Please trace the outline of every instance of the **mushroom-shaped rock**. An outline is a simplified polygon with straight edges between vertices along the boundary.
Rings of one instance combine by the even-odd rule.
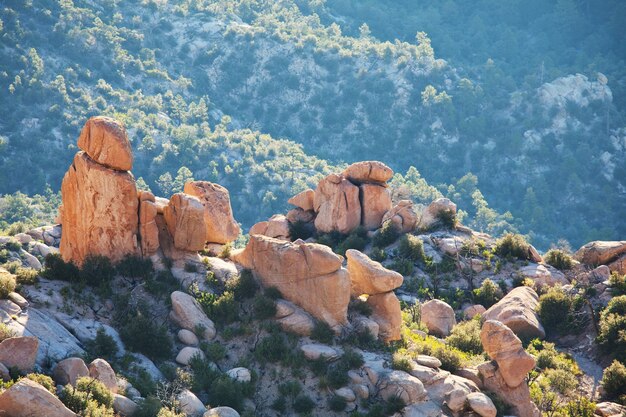
[[[351,181],[358,184],[363,183],[385,183],[393,177],[393,170],[383,163],[378,161],[362,161],[354,163],[346,168],[343,172],[344,176]]]
[[[375,184],[363,184],[359,186],[360,191],[361,211],[361,224],[368,230],[375,230],[381,227],[384,215],[391,209],[392,205],[391,194],[388,188]]]
[[[117,393],[118,387],[117,383],[117,379],[114,371],[108,362],[103,359],[98,358],[91,362],[88,367],[89,372],[89,376],[103,383],[113,394]]]
[[[431,203],[423,212],[419,224],[420,229],[427,230],[440,223],[442,216],[449,216],[456,215],[457,207],[452,201],[446,198],[438,198]]]
[[[251,269],[265,287],[275,286],[286,299],[301,307],[309,313],[333,327],[347,323],[347,308],[350,297],[350,280],[347,270],[341,267],[342,259],[327,246],[300,241],[288,242],[260,235],[253,235],[244,250],[230,256],[245,268]]]
[[[483,417],[495,417],[497,413],[497,410],[491,399],[483,393],[479,392],[475,392],[467,395],[466,400],[469,406],[472,410],[478,414]]]
[[[377,294],[369,296],[366,303],[372,308],[372,312],[371,319],[378,323],[379,327],[379,335],[385,342],[396,340],[400,340],[401,336],[401,328],[402,320],[400,303],[396,295],[392,292]]]
[[[314,195],[314,209],[317,214],[315,221],[315,226],[318,231],[326,233],[333,231],[338,231],[342,233],[348,233],[360,225],[361,221],[361,207],[359,199],[359,188],[343,177],[336,174],[331,174],[319,182]]]
[[[81,358],[72,357],[63,360],[58,363],[54,369],[53,376],[54,381],[59,385],[63,385],[70,384],[74,386],[79,378],[89,376],[89,370],[84,362]]]
[[[192,296],[180,291],[176,291],[171,294],[172,310],[172,317],[179,326],[190,331],[194,331],[199,327],[203,328],[203,332],[202,336],[207,340],[213,339],[216,333],[214,324],[206,315],[199,304]]]
[[[61,189],[63,202],[60,211],[63,223],[63,232],[61,236],[60,251],[65,261],[71,261],[80,266],[88,255],[99,255],[108,257],[114,262],[119,261],[127,255],[139,254],[138,239],[138,215],[139,203],[134,177],[128,172],[116,171],[96,163],[85,152],[78,152],[64,177]]]
[[[288,203],[297,207],[305,211],[309,211],[314,209],[314,196],[315,192],[311,188],[301,192],[292,197],[288,201]]]
[[[535,365],[535,359],[524,350],[521,341],[510,328],[498,321],[492,320],[487,320],[483,325],[480,336],[483,347],[491,359],[495,360],[498,365],[498,368],[504,380],[509,387],[516,387],[524,381],[529,371],[533,369]]]
[[[545,338],[545,332],[541,324],[535,311],[538,305],[538,295],[532,288],[525,286],[515,288],[511,291],[497,303],[487,310],[483,315],[483,320],[497,320],[509,327],[514,333],[520,337],[532,339],[533,338]]]
[[[229,191],[223,186],[213,183],[205,181],[193,181],[185,184],[184,191],[186,194],[194,196],[198,198],[204,207],[204,217],[207,235],[206,239],[208,242],[224,244],[232,241],[236,239],[240,232],[240,228],[233,216],[230,200]]]
[[[352,294],[357,296],[363,294],[368,294],[373,295],[391,291],[401,286],[403,281],[403,276],[397,272],[385,268],[378,262],[371,260],[368,256],[357,250],[353,249],[346,250],[347,266],[352,284]]]
[[[133,161],[132,149],[124,127],[121,123],[112,118],[101,116],[97,116],[89,119],[84,126],[78,140],[78,147],[87,153],[86,154],[96,162],[109,168],[120,171],[129,171],[132,169]]]
[[[235,410],[229,407],[217,407],[209,410],[204,413],[203,417],[240,417],[240,414]]]
[[[115,393],[113,400],[113,408],[116,413],[122,416],[127,417],[131,417],[139,410],[139,406],[132,400],[124,396]]]
[[[188,251],[199,251],[203,249],[206,241],[206,228],[204,218],[204,208],[199,199],[193,196],[182,193],[177,193],[171,197],[168,204],[164,209],[164,217],[169,232],[173,239],[174,245],[177,249]]]
[[[35,416],[58,417],[74,417],[77,415],[67,408],[60,400],[41,385],[27,378],[23,378],[17,382],[8,389],[0,394],[0,409],[3,415],[14,417],[30,417]]]
[[[25,373],[30,372],[33,370],[37,357],[39,342],[36,337],[25,337],[15,337],[4,339],[0,344],[0,363],[1,363],[8,368],[14,367]]]
[[[454,311],[447,303],[437,299],[433,299],[428,301],[421,306],[421,321],[428,329],[430,333],[439,336],[448,336],[456,323]]]
[[[411,232],[416,228],[418,221],[418,216],[414,208],[412,200],[401,200],[388,211],[387,211],[383,217],[382,222],[391,221],[395,228],[397,230],[401,233],[407,233]]]
[[[427,396],[427,393],[422,382],[417,378],[405,372],[396,370],[389,373],[382,378],[380,386],[380,394],[383,399],[387,400],[392,397],[399,397],[408,405],[424,400]]]
[[[589,265],[598,266],[596,265],[606,264],[617,258],[622,254],[626,253],[626,241],[593,241],[584,245],[574,254],[574,258],[580,262]]]

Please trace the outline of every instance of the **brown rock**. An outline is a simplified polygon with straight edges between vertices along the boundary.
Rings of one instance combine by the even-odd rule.
[[[198,198],[182,193],[177,193],[172,196],[167,207],[164,210],[164,218],[168,228],[169,232],[173,238],[174,245],[178,250],[195,251],[203,250],[206,239],[206,228],[204,218],[204,208]]]
[[[515,288],[511,291],[501,300],[486,311],[483,315],[483,320],[496,320],[504,324],[512,330],[518,336],[524,338],[545,338],[545,332],[541,324],[535,311],[538,305],[538,294],[530,287],[523,286]]]
[[[291,301],[319,319],[334,327],[347,322],[347,308],[350,296],[350,281],[347,270],[341,268],[342,258],[332,252],[329,247],[317,244],[308,244],[298,240],[292,243],[260,235],[252,235],[250,240],[244,251],[232,253],[231,259],[252,270],[265,287],[276,286],[285,298]]]
[[[334,230],[344,233],[348,233],[360,225],[361,221],[361,207],[359,199],[359,188],[343,177],[336,174],[331,174],[320,181],[315,191],[314,200],[314,208],[317,214],[315,221],[315,226],[318,231],[326,233]]]
[[[265,233],[266,236],[287,240],[289,239],[289,223],[287,219],[284,215],[276,214],[271,217],[268,221],[267,226]]]
[[[471,319],[477,315],[481,315],[482,316],[485,312],[486,311],[485,307],[479,304],[475,304],[477,305],[471,305],[467,307],[463,310],[464,317],[468,319]]]
[[[80,266],[88,254],[107,256],[114,262],[120,261],[124,256],[139,253],[137,237],[138,229],[138,207],[139,203],[134,179],[131,173],[112,170],[96,163],[85,152],[80,152],[75,155],[74,161],[63,179],[62,190],[63,203],[60,209],[63,220],[63,231],[61,238],[60,250],[64,260],[73,262]]]
[[[142,192],[139,198],[139,228],[140,244],[143,257],[148,257],[156,253],[159,248],[159,231],[156,223],[157,209],[152,193]]]
[[[132,149],[124,127],[121,123],[111,118],[102,116],[97,116],[89,119],[83,128],[78,140],[78,147],[87,153],[91,159],[100,164],[112,169],[122,171],[129,171],[132,169],[133,161]]]
[[[32,372],[37,357],[39,341],[36,337],[27,337],[15,337],[4,339],[0,344],[0,362],[8,368],[15,367],[24,373]]]
[[[379,327],[379,336],[386,342],[401,339],[401,326],[402,322],[400,302],[393,292],[372,295],[367,299],[367,303],[372,309],[371,319],[378,323]]]
[[[612,262],[608,264],[608,266],[611,272],[616,272],[620,274],[626,274],[626,255],[623,255],[619,257],[619,258]]]
[[[305,211],[310,211],[314,209],[314,196],[315,192],[311,189],[307,189],[292,197],[288,201],[288,203],[297,207]]]
[[[382,222],[391,221],[399,232],[404,233],[412,232],[416,228],[418,221],[418,216],[414,208],[412,200],[401,200],[386,213],[383,217]]]
[[[541,417],[541,414],[531,399],[528,384],[520,384],[516,387],[511,387],[507,385],[498,367],[492,362],[487,362],[478,366],[478,370],[485,389],[486,390],[494,393],[506,403],[512,407],[510,414],[520,417]]]
[[[598,265],[607,264],[626,252],[626,241],[593,241],[584,245],[574,254],[574,258],[580,262],[589,265],[597,266]]]
[[[205,181],[193,181],[185,184],[184,189],[184,193],[194,196],[198,198],[204,207],[204,218],[206,226],[208,242],[225,244],[236,239],[240,232],[240,228],[233,216],[230,200],[229,191],[224,187],[217,184]]]
[[[352,284],[352,294],[356,296],[364,294],[372,295],[389,292],[401,286],[403,281],[403,276],[397,272],[386,269],[378,262],[371,260],[368,256],[357,250],[351,249],[346,251],[347,262],[347,266]]]
[[[379,393],[382,398],[386,400],[392,397],[399,397],[408,405],[418,402],[427,398],[428,394],[422,382],[417,378],[405,372],[397,370],[395,370],[384,376]]]
[[[360,190],[361,210],[362,214],[361,222],[364,227],[369,230],[375,230],[381,227],[384,215],[391,209],[392,205],[391,195],[388,189],[382,186],[374,184],[363,184],[359,186]]]
[[[428,329],[430,333],[439,336],[448,336],[456,323],[454,311],[447,303],[437,299],[426,301],[421,307],[421,321]]]
[[[98,358],[91,362],[88,367],[89,372],[89,376],[101,382],[114,394],[118,393],[117,379],[114,371],[108,362],[103,359]]]
[[[53,378],[58,385],[63,385],[70,384],[74,386],[79,378],[89,376],[89,371],[83,360],[79,358],[74,357],[72,358],[68,358],[58,362],[53,372]]]
[[[504,380],[508,386],[514,388],[521,384],[525,379],[529,371],[533,369],[535,365],[535,359],[524,350],[520,339],[514,334],[512,330],[500,322],[493,320],[488,320],[484,322],[480,335],[482,344],[489,357],[497,362],[499,370]]]
[[[265,235],[268,225],[268,221],[263,221],[255,223],[251,228],[250,227],[249,234],[250,236],[255,235]]]
[[[380,161],[361,161],[351,165],[343,171],[343,176],[353,182],[358,184],[371,182],[378,183],[385,183],[393,177],[393,170]]]
[[[315,213],[311,210],[310,211],[306,211],[300,208],[296,208],[289,211],[286,216],[288,221],[291,223],[295,223],[299,222],[308,223],[313,221],[315,217]]]
[[[0,395],[0,411],[2,416],[20,417],[44,416],[49,417],[74,417],[77,415],[67,408],[60,400],[41,385],[29,379],[25,378],[20,380]]]

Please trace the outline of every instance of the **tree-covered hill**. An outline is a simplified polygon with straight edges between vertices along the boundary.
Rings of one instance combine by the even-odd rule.
[[[563,237],[575,245],[594,238],[613,239],[626,234],[626,222],[620,214],[626,202],[626,129],[624,125],[625,85],[623,27],[615,23],[623,9],[618,1],[608,1],[604,10],[585,13],[585,1],[563,0],[548,6],[511,1],[497,7],[485,0],[468,9],[464,2],[300,1],[231,0],[53,1],[22,2],[8,0],[0,8],[0,193],[43,193],[48,183],[56,191],[75,150],[75,140],[85,119],[94,114],[110,114],[126,122],[136,155],[135,175],[159,194],[168,195],[188,177],[217,181],[230,189],[237,218],[246,225],[285,208],[286,199],[338,165],[362,159],[380,159],[402,174],[394,180],[401,193],[423,202],[435,195],[446,195],[458,202],[473,227],[495,232],[513,228],[529,234],[541,248]],[[577,33],[569,33],[557,24],[577,26]]]

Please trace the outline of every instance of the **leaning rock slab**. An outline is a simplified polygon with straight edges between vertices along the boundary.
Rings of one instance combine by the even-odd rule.
[[[314,209],[314,196],[315,192],[311,189],[307,189],[292,197],[288,201],[288,203],[297,207],[305,211],[309,211]]]
[[[24,373],[31,372],[34,368],[35,362],[37,357],[39,341],[34,337],[11,337],[0,342],[0,362],[8,368],[15,367]]]
[[[109,168],[120,171],[129,171],[132,169],[133,161],[132,149],[124,127],[121,123],[111,118],[102,116],[97,116],[89,119],[83,128],[78,140],[78,147],[87,153],[88,156],[96,162]]]
[[[236,239],[240,232],[240,228],[233,216],[230,200],[229,191],[221,185],[205,181],[193,181],[185,184],[184,189],[184,193],[194,196],[198,198],[204,207],[204,217],[207,235],[206,239],[208,242],[224,244],[232,241]]]
[[[456,323],[456,320],[454,310],[446,303],[437,299],[433,299],[423,304],[421,308],[421,321],[428,329],[430,333],[439,336],[448,336]]]
[[[58,417],[74,417],[77,415],[67,408],[60,400],[41,385],[29,379],[24,378],[19,381],[0,395],[0,409],[4,415],[12,417],[30,417],[35,416]]]
[[[358,296],[362,294],[374,295],[391,291],[401,286],[403,281],[403,276],[397,272],[385,268],[378,262],[371,260],[368,256],[357,250],[353,249],[346,250],[347,263],[347,267],[352,284],[352,294]]]
[[[193,332],[198,327],[203,327],[204,329],[203,337],[207,340],[212,340],[215,336],[216,332],[214,323],[208,318],[197,301],[191,296],[180,291],[176,291],[171,294],[171,298],[173,315],[177,324],[183,328]]]
[[[512,330],[517,336],[530,339],[535,338],[545,338],[545,332],[541,324],[535,311],[538,305],[538,294],[530,287],[523,286],[515,288],[511,291],[497,303],[487,310],[483,315],[483,320],[496,320],[504,324]]]

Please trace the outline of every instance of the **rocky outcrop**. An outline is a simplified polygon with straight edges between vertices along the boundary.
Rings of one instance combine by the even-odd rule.
[[[91,375],[90,374],[89,370],[84,362],[81,358],[74,358],[65,359],[59,362],[54,369],[53,374],[53,378],[58,385],[63,385],[70,384],[74,386],[79,378]]]
[[[265,287],[275,286],[287,300],[291,301],[316,317],[334,327],[347,323],[347,308],[350,296],[350,281],[347,270],[341,267],[343,259],[326,246],[308,243],[298,240],[292,243],[259,235],[253,235],[245,249],[239,252],[234,252],[231,258],[246,268],[251,269]]]
[[[438,225],[442,216],[447,215],[452,216],[456,216],[457,208],[456,204],[446,198],[439,198],[435,200],[422,212],[418,227],[422,230],[428,230]]]
[[[401,233],[407,233],[412,232],[416,228],[418,221],[418,216],[414,208],[413,202],[410,200],[401,200],[386,213],[383,217],[382,222],[391,221],[395,228],[397,230]]]
[[[164,218],[171,236],[172,236],[175,248],[186,251],[199,251],[203,249],[206,241],[206,231],[204,217],[204,207],[198,198],[182,193],[176,193],[170,199],[168,204],[164,209]]]
[[[78,147],[84,151],[94,161],[99,164],[111,169],[121,171],[131,171],[133,163],[133,157],[130,143],[123,125],[114,119],[103,116],[96,116],[89,119],[83,128],[78,140]]]
[[[210,340],[215,337],[216,332],[214,323],[208,318],[196,300],[192,296],[180,291],[176,291],[171,294],[172,311],[170,315],[174,322],[184,329],[191,331],[196,331],[199,327],[203,328],[203,339]]]
[[[331,174],[319,182],[314,195],[314,209],[317,214],[315,221],[315,226],[318,231],[326,233],[334,230],[344,233],[348,233],[357,227],[361,224],[361,207],[359,199],[359,188],[343,177],[337,174]]]
[[[220,185],[205,181],[193,181],[185,184],[184,188],[184,192],[189,195],[197,197],[204,207],[204,219],[206,227],[206,242],[224,244],[236,239],[240,232],[240,228],[233,216],[230,200],[229,192],[226,188]]]
[[[623,255],[614,261],[609,263],[608,265],[609,269],[613,272],[616,272],[623,275],[626,274],[626,255]]]
[[[570,282],[566,279],[564,274],[555,268],[548,265],[538,264],[531,264],[521,268],[519,272],[525,276],[531,279],[540,287],[545,286],[566,285]]]
[[[156,253],[160,246],[158,225],[156,224],[157,208],[154,195],[151,192],[139,191],[139,231],[141,252],[144,257],[148,257]]]
[[[382,224],[382,220],[384,216],[392,207],[391,193],[385,186],[367,183],[359,186],[360,191],[361,213],[361,224],[368,230],[377,230]]]
[[[465,318],[470,319],[471,319],[477,315],[479,315],[482,317],[486,310],[485,307],[479,304],[475,304],[477,305],[471,305],[467,307],[463,310],[463,314]]]
[[[496,320],[504,324],[512,330],[517,336],[530,339],[535,338],[545,338],[545,332],[535,311],[538,305],[538,294],[530,287],[523,286],[515,288],[511,291],[497,303],[487,310],[483,315],[483,320]]]
[[[397,272],[385,268],[378,262],[371,260],[368,256],[357,250],[353,249],[346,250],[347,266],[352,284],[352,294],[356,296],[364,294],[372,295],[379,294],[391,291],[401,286],[403,281],[403,276]]]
[[[78,152],[75,157],[72,165],[64,177],[61,189],[63,202],[60,211],[63,227],[60,250],[65,261],[71,261],[80,266],[88,255],[100,255],[109,257],[114,262],[121,260],[126,255],[139,253],[138,240],[138,212],[139,204],[134,178],[129,172],[113,170],[97,163],[84,152]]]
[[[400,303],[394,292],[386,292],[369,296],[366,303],[371,307],[372,311],[371,319],[375,321],[379,326],[379,337],[386,342],[401,339],[401,328],[402,320]]]
[[[427,398],[427,393],[423,383],[417,378],[405,372],[396,370],[386,375],[381,378],[380,389],[379,395],[386,400],[392,397],[399,397],[408,405],[421,401]]]
[[[356,184],[367,183],[385,183],[393,177],[393,170],[383,163],[378,161],[360,161],[352,164],[343,171],[343,176]]]
[[[478,366],[478,370],[483,383],[484,389],[494,393],[506,403],[512,407],[510,414],[520,417],[541,417],[541,414],[531,399],[528,384],[522,383],[515,387],[511,387],[507,385],[496,363],[492,362],[487,362]]]
[[[615,260],[623,254],[626,254],[626,241],[593,241],[582,246],[574,255],[575,259],[584,264],[593,266],[604,265],[609,263]]]
[[[310,211],[314,209],[314,198],[315,192],[311,189],[307,189],[292,197],[288,201],[288,203],[297,207],[305,211]]]
[[[480,336],[483,347],[491,359],[495,360],[498,365],[498,369],[504,380],[509,387],[514,388],[520,385],[525,379],[527,375],[535,366],[535,359],[524,350],[521,341],[513,332],[510,328],[498,321],[492,320],[486,320],[483,325]]]
[[[421,307],[421,321],[428,329],[431,334],[444,337],[449,335],[456,322],[454,310],[446,303],[437,299],[426,301]]]
[[[276,214],[266,221],[258,222],[251,227],[249,233],[251,235],[257,234],[283,240],[289,240],[290,235],[289,228],[289,222],[286,216],[278,214]]]
[[[15,367],[20,371],[24,373],[32,372],[37,357],[39,342],[36,337],[11,337],[3,340],[0,344],[0,363],[9,368]]]
[[[58,417],[74,417],[77,415],[67,408],[60,400],[41,385],[29,379],[25,378],[19,381],[2,393],[0,395],[0,415],[14,417],[30,417],[35,416]]]

